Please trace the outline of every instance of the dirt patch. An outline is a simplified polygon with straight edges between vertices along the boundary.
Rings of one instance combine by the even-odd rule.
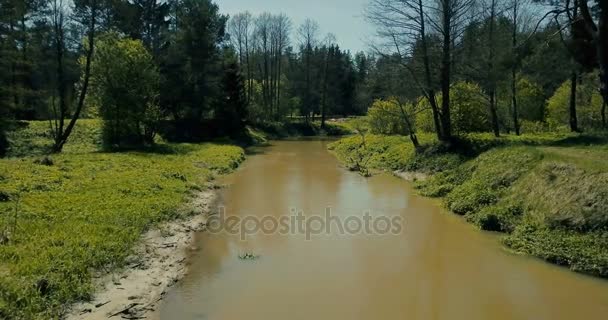
[[[394,175],[403,179],[410,182],[421,181],[427,180],[430,177],[426,174],[418,172],[400,171],[394,171],[393,173]]]
[[[197,249],[193,247],[195,233],[205,229],[211,207],[216,198],[216,192],[210,190],[198,193],[190,204],[191,208],[196,214],[188,219],[165,223],[157,229],[147,232],[142,238],[128,267],[119,271],[101,276],[95,282],[99,290],[92,301],[75,304],[65,318],[69,320],[90,319],[142,319],[150,317],[157,317],[156,309],[170,287],[180,280],[187,272],[186,259],[189,251]]]

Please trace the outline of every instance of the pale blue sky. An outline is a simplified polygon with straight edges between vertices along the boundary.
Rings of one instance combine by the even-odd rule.
[[[369,0],[214,0],[219,6],[222,13],[231,15],[248,10],[254,14],[266,11],[273,13],[286,13],[293,21],[292,40],[295,40],[295,32],[300,23],[307,18],[315,19],[320,25],[321,36],[332,32],[336,37],[337,41],[343,49],[351,50],[353,53],[367,50],[367,39],[374,34],[373,28],[363,19],[363,10]]]

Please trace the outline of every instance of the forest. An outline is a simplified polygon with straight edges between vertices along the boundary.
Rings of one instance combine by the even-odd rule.
[[[101,118],[105,120],[104,140],[111,147],[150,145],[160,129],[177,139],[190,139],[234,134],[247,124],[260,126],[300,119],[307,123],[319,118],[323,128],[328,117],[364,115],[370,107],[386,116],[394,115],[396,133],[435,132],[439,140],[447,141],[460,133],[474,132],[513,133],[559,130],[563,126],[574,132],[604,128],[606,124],[606,68],[604,12],[600,3],[582,1],[549,3],[534,1],[443,1],[437,6],[418,1],[371,1],[364,15],[377,29],[377,40],[370,44],[369,52],[352,53],[341,49],[334,35],[324,33],[312,18],[296,27],[286,15],[240,13],[230,17],[221,13],[217,5],[208,1],[67,1],[32,1],[7,1],[2,8],[2,60],[1,99],[4,131],[10,129],[9,120],[50,120],[54,152],[61,151],[78,119]]]
[[[375,171],[416,171],[432,177],[425,182],[417,181],[420,194],[444,199],[448,208],[483,229],[507,233],[506,246],[588,274],[608,277],[608,227],[605,164],[608,94],[608,1],[598,0],[369,0],[361,15],[376,30],[365,51],[353,52],[340,46],[340,40],[311,17],[298,24],[286,14],[248,12],[229,15],[222,12],[221,1],[203,0],[1,0],[0,5],[0,276],[0,319],[54,318],[65,313],[69,304],[90,298],[92,293],[91,270],[123,267],[142,233],[154,225],[193,213],[183,207],[190,193],[213,187],[215,178],[235,170],[245,158],[245,147],[288,136],[349,135],[328,147],[345,166],[368,177]],[[549,158],[569,163],[567,167],[547,162]],[[31,256],[36,249],[45,254]],[[571,201],[563,204],[565,193]]]

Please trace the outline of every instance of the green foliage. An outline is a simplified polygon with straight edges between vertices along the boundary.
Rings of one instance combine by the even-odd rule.
[[[369,158],[367,164],[371,169],[396,171],[394,170],[407,170],[425,172],[438,172],[454,166],[458,164],[461,157],[457,155],[442,154],[430,151],[417,154],[409,138],[401,136],[365,135],[365,148],[362,148],[361,141],[361,136],[354,136],[341,139],[329,145],[329,149],[348,167],[353,167],[352,158],[352,154],[356,152],[362,153],[365,158]],[[418,136],[422,144],[428,144],[434,141],[434,136],[429,134],[422,134]]]
[[[221,131],[225,134],[233,135],[242,133],[248,116],[247,111],[247,100],[242,76],[241,76],[237,62],[235,60],[229,62],[225,68],[222,83],[222,90],[223,94],[216,106],[215,118],[219,121],[220,126],[222,127]]]
[[[222,74],[221,47],[226,39],[225,27],[228,16],[220,14],[218,5],[210,0],[180,0],[173,3],[174,23],[178,26],[172,35],[168,47],[163,50],[161,73],[162,77],[161,105],[166,112],[176,119],[184,119],[192,121],[199,121],[210,116],[214,100],[222,94],[220,88]]]
[[[484,94],[479,85],[469,82],[458,82],[452,86],[450,95],[451,103],[451,117],[453,132],[457,134],[462,134],[474,132],[486,132],[490,130],[488,103]],[[421,112],[417,114],[416,121],[417,127],[424,132],[434,132],[435,130],[432,113],[429,102],[425,99],[419,99],[419,109]],[[437,94],[437,102],[440,106],[442,99],[441,94]]]
[[[233,171],[244,158],[243,150],[237,147],[213,144],[172,144],[160,145],[150,152],[106,153],[92,152],[95,145],[88,135],[93,131],[100,135],[100,121],[81,121],[65,153],[53,157],[53,166],[43,165],[31,157],[0,160],[0,193],[10,196],[0,202],[0,231],[5,229],[17,207],[19,214],[16,231],[9,234],[9,243],[0,246],[0,314],[11,319],[56,318],[62,312],[64,304],[88,298],[92,292],[91,277],[95,270],[120,267],[125,261],[142,232],[159,222],[180,217],[188,213],[179,210],[191,191],[201,189],[213,176]],[[30,141],[43,144],[44,137],[33,135],[34,130],[48,124],[33,122],[25,129],[15,132],[15,141]],[[36,289],[36,283],[43,280],[48,282],[48,292],[42,293]],[[82,130],[95,125],[97,130]],[[20,137],[21,133],[30,137]],[[20,150],[29,150],[23,146]]]
[[[602,277],[608,277],[608,235],[604,232],[579,233],[574,231],[554,229],[550,229],[543,226],[532,224],[522,224],[516,228],[513,233],[504,238],[504,243],[514,250],[538,257],[552,263],[568,267],[572,270]]]
[[[152,57],[141,41],[120,38],[116,33],[107,33],[96,42],[96,54],[91,67],[92,73],[90,97],[92,103],[98,106],[104,122],[104,140],[107,145],[120,147],[129,146],[134,146],[153,143],[156,132],[161,115],[158,103],[160,77]]]
[[[517,83],[517,94],[518,114],[522,120],[541,122],[545,120],[545,100],[543,91],[541,87],[527,78],[520,78]]]
[[[407,117],[412,108],[411,105],[402,106],[394,97],[393,99],[383,100],[376,100],[368,111],[367,118],[372,134],[399,135],[403,135],[407,134],[411,131],[403,117]]]
[[[588,75],[583,78],[582,83],[577,85],[577,116],[579,124],[582,128],[596,128],[601,127],[601,109],[603,101],[598,89],[598,84],[592,80],[593,76]],[[569,113],[571,82],[567,80],[559,87],[548,101],[547,112],[547,122],[559,125],[567,125],[569,122]]]
[[[51,125],[46,121],[33,121],[29,122],[21,122],[17,124],[17,128],[8,132],[9,147],[7,157],[13,157],[36,156],[47,154],[53,145],[52,139],[52,135],[49,129]],[[69,139],[64,149],[66,153],[87,153],[99,151],[102,147],[102,130],[103,124],[101,120],[83,120],[78,121],[74,129],[74,133]]]
[[[484,94],[478,84],[467,82],[458,82],[452,86],[451,95],[451,116],[454,133],[484,132],[489,131],[490,127],[488,119],[488,109]]]

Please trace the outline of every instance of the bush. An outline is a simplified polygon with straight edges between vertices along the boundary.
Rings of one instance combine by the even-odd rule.
[[[490,126],[487,103],[484,94],[479,85],[471,82],[458,82],[451,87],[451,118],[453,133],[460,134],[475,132],[485,132],[490,131]],[[429,102],[425,99],[420,99],[419,105],[420,111],[416,117],[416,123],[418,128],[424,132],[434,132],[435,130],[432,112]],[[442,97],[440,93],[437,97],[437,102],[440,106],[442,102]]]
[[[372,134],[397,135],[402,135],[409,134],[410,130],[404,118],[403,112],[406,112],[406,117],[408,112],[409,111],[404,109],[412,109],[412,105],[403,106],[404,110],[400,109],[402,107],[396,99],[390,99],[388,100],[376,100],[368,111],[367,120]]]
[[[517,83],[517,98],[519,118],[523,121],[535,121],[540,122],[545,120],[545,99],[542,87],[531,81],[526,78],[521,78]]]
[[[93,104],[97,105],[104,121],[103,135],[105,144],[112,147],[123,147],[152,144],[157,131],[161,115],[157,102],[159,93],[160,76],[152,57],[140,40],[122,39],[115,33],[110,33],[101,37],[96,44],[96,55],[92,65],[91,93]]]
[[[599,84],[588,76],[584,76],[581,84],[577,85],[577,117],[580,128],[597,128],[601,127],[601,111],[603,100],[598,90]],[[570,117],[569,110],[571,92],[571,81],[566,81],[558,88],[552,97],[548,100],[547,113],[547,122],[554,123],[560,125],[568,125]]]

